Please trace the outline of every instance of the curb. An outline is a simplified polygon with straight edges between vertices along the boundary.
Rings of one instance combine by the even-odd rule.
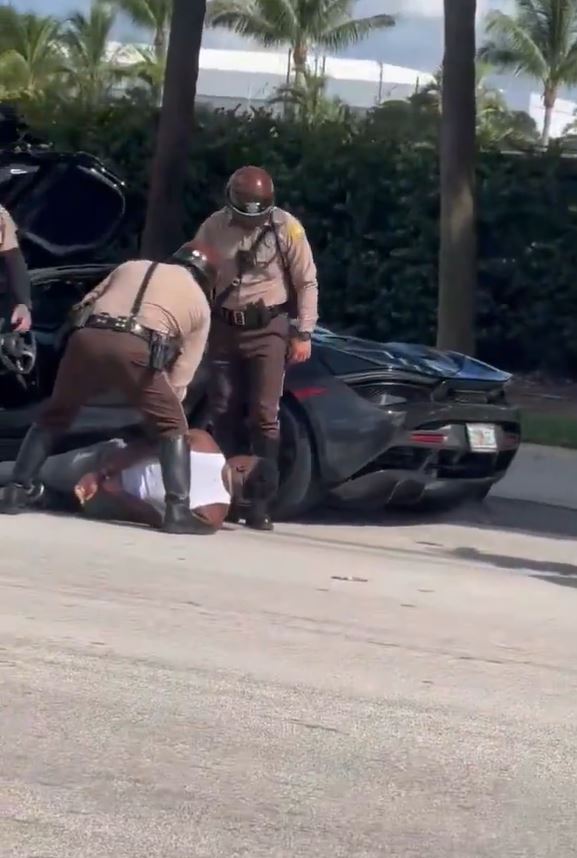
[[[505,478],[492,489],[490,497],[524,501],[577,510],[577,451],[568,449],[528,444],[522,444]]]

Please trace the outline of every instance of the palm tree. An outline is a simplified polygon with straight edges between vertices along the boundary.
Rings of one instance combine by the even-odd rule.
[[[478,58],[475,64],[477,135],[479,142],[482,146],[496,146],[503,144],[525,147],[533,145],[539,141],[534,120],[524,111],[510,111],[502,94],[487,83],[487,78],[494,69],[491,65]],[[431,130],[430,119],[436,111],[440,119],[442,94],[442,68],[434,76],[434,80],[414,93],[407,101],[413,109],[414,118],[422,120],[422,124],[427,130]],[[385,109],[386,104],[381,107]]]
[[[0,89],[8,93],[25,94],[29,96],[38,96],[43,94],[54,82],[62,67],[62,56],[58,46],[58,40],[60,25],[54,18],[38,16],[33,14],[20,14],[10,6],[0,8]]]
[[[327,77],[319,75],[307,69],[301,78],[300,82],[278,87],[275,95],[267,101],[271,105],[283,105],[285,115],[292,114],[305,124],[318,125],[324,122],[338,121],[344,119],[348,111],[347,105],[337,98],[329,98],[326,94]]]
[[[153,33],[153,45],[156,58],[162,66],[165,61],[167,40],[172,12],[173,0],[98,0],[102,5],[107,6],[112,5],[116,10],[126,16],[136,25]]]
[[[475,32],[476,0],[444,0],[445,28],[445,50],[443,68],[440,167],[441,215],[440,223],[439,292],[437,343],[440,348],[457,350],[471,354],[474,350],[474,301],[476,282],[475,168],[476,142],[476,113]]]
[[[139,47],[135,49],[136,59],[132,62],[127,70],[130,74],[130,76],[145,83],[152,94],[156,105],[160,105],[162,97],[162,90],[166,68],[165,57],[159,57],[154,49],[149,47]]]
[[[152,169],[145,226],[142,243],[142,254],[152,259],[163,259],[173,250],[183,238],[184,200],[182,189],[185,181],[194,127],[193,123],[201,44],[206,8],[206,0],[174,0],[167,55],[163,97]]]
[[[303,80],[309,52],[314,45],[336,52],[362,40],[377,30],[393,26],[395,22],[393,17],[383,13],[354,20],[352,13],[356,0],[254,0],[209,0],[207,7],[207,22],[209,26],[225,28],[243,36],[253,38],[265,47],[290,46],[297,81]]]
[[[545,146],[549,144],[551,120],[560,87],[577,83],[577,3],[573,0],[515,0],[517,9],[514,16],[494,11],[487,16],[486,27],[488,35],[492,37],[480,50],[479,55],[496,68],[512,71],[517,75],[526,75],[541,82],[543,90],[544,118],[542,133],[542,142]]]
[[[129,75],[129,70],[120,68],[116,52],[110,57],[108,46],[114,21],[114,12],[94,3],[88,15],[76,12],[68,19],[67,26],[63,33],[62,42],[66,57],[66,77],[73,93],[87,107],[97,105],[110,95],[112,89],[122,78]]]

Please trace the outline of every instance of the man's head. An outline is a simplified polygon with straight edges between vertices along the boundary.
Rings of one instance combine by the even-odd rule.
[[[275,205],[275,192],[273,180],[265,170],[259,167],[250,165],[242,167],[233,173],[227,183],[225,191],[227,206],[231,213],[235,222],[247,229],[260,226],[266,222]]]
[[[221,258],[219,252],[211,246],[197,241],[192,241],[184,244],[170,257],[170,261],[188,268],[206,293],[211,293],[215,287],[221,262]]]
[[[266,459],[254,456],[239,455],[228,459],[227,464],[230,476],[232,499],[240,502],[271,501],[278,491],[278,471],[274,463]]]

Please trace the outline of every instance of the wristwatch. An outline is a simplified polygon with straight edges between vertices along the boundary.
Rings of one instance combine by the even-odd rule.
[[[292,338],[298,339],[300,341],[311,341],[311,333],[302,331],[295,330],[291,333]]]

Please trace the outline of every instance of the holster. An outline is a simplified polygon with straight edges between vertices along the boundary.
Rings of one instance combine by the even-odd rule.
[[[247,315],[247,319],[250,327],[252,323],[257,328],[264,328],[272,321],[273,315],[272,311],[267,307],[261,298],[257,303],[248,306],[246,311]]]
[[[151,331],[149,343],[150,354],[149,361],[149,368],[153,370],[162,372],[168,369],[174,362],[180,351],[180,343],[155,331]]]
[[[85,327],[88,320],[93,315],[93,304],[92,302],[73,309],[70,314],[69,321],[69,327],[73,330]]]

